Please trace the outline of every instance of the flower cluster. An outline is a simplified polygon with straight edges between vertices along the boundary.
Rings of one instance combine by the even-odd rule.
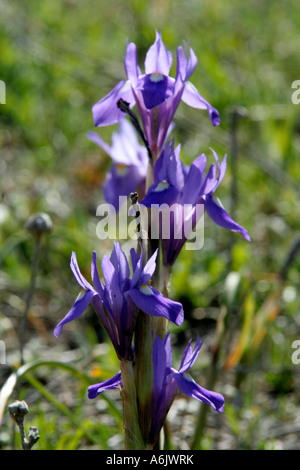
[[[70,265],[75,278],[82,289],[73,306],[60,323],[54,328],[54,335],[59,337],[65,324],[79,317],[91,303],[110,339],[120,360],[128,359],[131,355],[131,342],[137,313],[139,309],[152,316],[162,316],[178,325],[183,322],[183,309],[181,304],[165,297],[157,290],[148,283],[155,269],[157,252],[153,255],[143,267],[143,253],[139,257],[134,249],[130,250],[133,272],[132,278],[130,278],[130,269],[129,264],[119,242],[116,242],[110,258],[104,254],[101,265],[104,283],[101,282],[96,262],[96,252],[92,253],[91,274],[93,286],[84,278],[79,269],[75,253],[73,251]]]
[[[136,45],[132,42],[127,44],[124,63],[127,79],[119,82],[112,91],[93,106],[92,111],[95,126],[99,127],[119,123],[119,131],[112,134],[112,144],[108,146],[96,132],[89,132],[88,137],[105,151],[112,159],[112,165],[107,175],[103,189],[106,201],[119,210],[119,196],[128,196],[133,192],[138,192],[139,202],[149,208],[164,204],[173,209],[169,222],[169,237],[160,239],[159,248],[154,252],[140,244],[129,252],[130,264],[119,242],[115,242],[111,256],[104,255],[101,262],[102,280],[97,267],[97,254],[93,253],[91,265],[91,283],[85,279],[79,268],[75,253],[71,256],[71,269],[82,290],[71,309],[55,328],[54,333],[58,338],[67,323],[78,318],[91,303],[110,339],[121,362],[121,371],[109,380],[89,387],[88,395],[92,400],[104,391],[117,388],[123,391],[123,409],[128,405],[124,418],[125,441],[132,448],[142,442],[147,446],[156,444],[167,414],[177,393],[180,392],[210,405],[219,412],[223,412],[224,400],[222,395],[202,388],[187,373],[196,360],[202,344],[197,336],[194,350],[188,342],[178,371],[173,368],[170,334],[159,334],[155,320],[164,319],[180,326],[185,318],[182,305],[162,294],[157,287],[161,285],[157,280],[157,263],[161,256],[164,267],[170,270],[187,239],[187,234],[181,230],[188,220],[192,231],[205,210],[214,223],[222,227],[241,234],[247,241],[251,240],[248,232],[232,219],[215,197],[215,193],[224,176],[226,169],[226,157],[220,162],[216,152],[212,150],[215,162],[207,168],[207,157],[202,153],[189,167],[183,164],[180,158],[180,144],[175,148],[174,139],[167,141],[171,130],[173,117],[181,101],[192,107],[206,110],[214,127],[220,123],[218,111],[207,102],[189,80],[198,62],[192,48],[178,47],[175,79],[169,75],[172,63],[172,53],[166,49],[160,33],[156,32],[155,41],[146,54],[143,73],[138,66]],[[160,234],[163,227],[163,213],[158,220]],[[142,125],[132,110],[136,106]],[[149,316],[153,330],[147,332]],[[138,320],[142,322],[143,328],[137,329]],[[145,373],[146,381],[141,380],[141,372]],[[190,207],[188,213],[181,209],[186,206]],[[150,384],[150,390],[145,390],[145,383]],[[138,136],[142,138],[143,145],[139,144]],[[147,356],[152,364],[144,362]]]

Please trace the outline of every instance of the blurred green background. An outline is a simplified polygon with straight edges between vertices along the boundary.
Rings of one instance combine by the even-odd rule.
[[[123,59],[127,40],[137,43],[140,67],[147,51],[155,38],[155,29],[161,29],[164,43],[173,54],[172,76],[176,66],[176,49],[184,40],[191,45],[198,58],[198,64],[191,80],[205,98],[220,111],[221,125],[213,129],[206,112],[192,109],[181,103],[175,117],[174,142],[182,144],[182,159],[189,164],[204,151],[211,159],[210,146],[221,156],[228,153],[228,170],[217,194],[231,215],[249,231],[253,241],[249,244],[242,237],[215,226],[206,217],[204,248],[198,252],[183,250],[173,270],[171,296],[185,305],[185,321],[182,328],[174,329],[175,367],[179,366],[180,355],[189,338],[198,335],[206,340],[193,371],[194,378],[205,387],[217,323],[224,333],[220,347],[217,378],[214,389],[224,394],[226,401],[225,413],[219,416],[210,411],[201,447],[209,449],[299,448],[300,415],[299,410],[299,365],[292,363],[292,342],[300,338],[299,284],[300,279],[299,242],[300,106],[292,103],[292,83],[300,78],[300,7],[297,1],[239,1],[179,0],[41,1],[12,2],[2,0],[0,6],[0,79],[6,83],[6,104],[0,104],[0,338],[6,345],[6,365],[0,365],[0,387],[19,363],[18,328],[29,286],[34,240],[24,227],[29,215],[41,211],[49,214],[53,222],[52,233],[44,237],[36,289],[29,315],[25,354],[26,362],[41,360],[63,361],[76,369],[64,370],[54,365],[39,367],[23,378],[20,397],[26,400],[30,408],[28,424],[39,427],[41,437],[36,449],[122,448],[122,426],[117,392],[89,403],[86,396],[87,383],[101,382],[117,372],[119,365],[103,331],[97,327],[92,310],[69,326],[58,341],[52,334],[53,328],[69,309],[78,293],[78,286],[69,268],[70,252],[75,250],[82,270],[88,277],[92,250],[101,254],[110,252],[111,242],[100,242],[96,235],[96,208],[103,200],[101,187],[110,164],[109,158],[85,136],[93,127],[91,107],[125,77]],[[191,438],[199,405],[179,397],[169,418],[175,447],[183,448]],[[5,410],[0,434],[0,448],[12,448],[12,424]],[[98,129],[100,136],[109,143],[113,127]]]

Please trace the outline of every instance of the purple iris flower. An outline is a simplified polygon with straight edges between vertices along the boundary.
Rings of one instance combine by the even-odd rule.
[[[234,232],[239,232],[246,240],[250,241],[250,236],[246,230],[232,219],[214,196],[215,191],[223,178],[226,170],[226,155],[221,164],[215,151],[211,149],[217,163],[211,165],[206,174],[205,173],[207,162],[206,157],[203,153],[195,160],[189,168],[183,165],[179,157],[180,147],[174,148],[174,138],[166,144],[154,167],[154,183],[149,189],[141,203],[147,207],[166,204],[169,206],[170,218],[170,237],[162,239],[163,259],[165,265],[173,265],[180,251],[186,240],[186,226],[193,230],[204,209],[215,223]]]
[[[202,344],[198,336],[194,349],[192,349],[190,340],[185,350],[179,369],[175,370],[172,366],[172,352],[169,332],[163,340],[158,337],[155,338],[153,345],[153,387],[151,417],[151,421],[149,438],[149,442],[153,444],[157,441],[159,433],[169,410],[177,393],[180,392],[186,395],[197,399],[212,406],[217,412],[222,412],[224,408],[224,397],[220,394],[206,389],[197,384],[187,372],[194,364],[198,356]],[[88,388],[88,395],[91,399],[95,398],[104,391],[112,389],[121,388],[122,384],[121,374],[119,373],[105,382],[93,385]]]
[[[119,208],[119,196],[129,196],[131,192],[138,191],[141,198],[145,191],[145,186],[148,164],[148,157],[146,148],[139,144],[137,136],[133,127],[128,120],[124,118],[119,121],[119,132],[112,133],[112,145],[110,146],[102,140],[100,136],[94,132],[88,132],[87,137],[98,145],[112,158],[113,162],[110,170],[107,174],[103,189],[105,200],[114,206],[117,211]]]
[[[180,392],[186,395],[197,399],[212,406],[217,412],[222,412],[224,408],[224,400],[223,396],[215,392],[206,389],[197,384],[187,372],[192,367],[196,360],[202,345],[198,337],[193,351],[190,340],[184,352],[182,360],[178,371],[172,367],[172,352],[169,332],[163,340],[158,337],[155,338],[153,346],[153,368],[154,372],[153,381],[153,390],[150,434],[149,441],[154,444],[157,441],[159,433],[169,410],[177,393]]]
[[[131,109],[136,104],[143,123],[145,135],[155,160],[159,154],[164,142],[170,125],[177,108],[181,100],[193,108],[206,109],[214,126],[220,125],[219,112],[205,100],[189,80],[197,64],[197,59],[191,47],[188,54],[184,43],[184,47],[179,46],[177,50],[177,67],[175,79],[169,76],[170,69],[172,64],[172,53],[166,49],[160,33],[156,31],[156,38],[154,43],[147,52],[144,65],[146,73],[142,73],[137,64],[137,48],[133,42],[127,44],[124,62],[127,79],[119,82],[112,91],[93,106],[92,111],[95,126],[104,126],[114,124],[122,118],[123,112],[118,108],[117,103],[120,99],[128,103]]]
[[[115,348],[118,358],[121,360],[130,358],[131,350],[131,341],[138,309],[150,315],[164,317],[179,326],[183,321],[183,309],[181,304],[165,297],[149,284],[156,267],[156,251],[143,268],[143,253],[139,257],[133,248],[130,252],[133,270],[133,275],[131,279],[129,264],[119,242],[116,242],[110,258],[104,254],[101,265],[105,285],[101,282],[96,263],[96,252],[93,253],[91,268],[91,274],[93,286],[83,277],[78,266],[76,256],[73,251],[71,259],[71,268],[78,283],[83,289],[77,298],[72,308],[54,330],[54,336],[59,336],[65,324],[79,317],[91,302]]]

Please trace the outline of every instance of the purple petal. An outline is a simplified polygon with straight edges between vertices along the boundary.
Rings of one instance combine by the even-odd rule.
[[[193,162],[188,173],[182,193],[180,199],[180,204],[190,204],[194,205],[198,199],[202,184],[203,176],[204,169],[206,165],[206,158],[204,154],[202,154]]]
[[[200,218],[204,212],[204,204],[200,201],[195,205],[187,203],[182,204],[180,199],[180,202],[175,204],[170,207],[169,216],[164,218],[164,213],[162,219],[162,235],[162,240],[163,262],[165,265],[172,266],[180,252],[188,237],[191,241],[191,232],[196,226]],[[168,227],[170,228],[168,232]]]
[[[180,159],[180,153],[181,145],[179,144],[175,150],[174,145],[174,139],[171,143],[171,150],[169,155],[168,166],[168,178],[171,183],[175,187],[179,190],[183,188],[185,180],[185,174],[183,165]]]
[[[100,296],[95,295],[92,299],[91,303],[94,309],[102,323],[103,326],[107,332],[112,341],[114,345],[118,343],[118,338],[115,325],[115,321],[111,314],[110,304],[107,301],[105,295],[101,298]]]
[[[220,120],[218,111],[214,108],[202,97],[198,91],[191,82],[186,82],[182,96],[182,100],[188,105],[194,108],[201,109],[207,109],[213,126],[216,126],[220,124]]]
[[[146,74],[159,73],[164,75],[168,75],[172,64],[172,55],[166,48],[162,40],[160,33],[156,31],[156,39],[154,43],[148,50],[145,60],[145,70]]]
[[[172,361],[172,353],[170,343],[170,336],[168,333],[163,341],[158,336],[154,338],[153,349],[153,389],[152,400],[151,417],[150,442],[155,442],[157,438],[176,392],[176,382],[174,379],[173,374],[170,374],[170,364]]]
[[[111,156],[111,148],[108,144],[104,142],[100,136],[96,133],[92,131],[88,131],[87,134],[88,139],[95,143],[103,149],[107,155]]]
[[[127,76],[130,81],[132,86],[135,87],[137,83],[138,77],[137,53],[136,45],[132,42],[128,44],[126,48],[126,52],[124,62],[125,69]]]
[[[92,399],[96,398],[98,395],[104,391],[108,390],[117,389],[122,387],[121,372],[118,373],[118,374],[104,382],[89,386],[88,389],[88,396],[91,400]]]
[[[184,316],[183,309],[182,305],[178,302],[173,301],[165,297],[158,291],[154,288],[147,284],[145,285],[141,285],[128,291],[128,294],[132,299],[135,303],[137,307],[141,309],[145,313],[154,316],[161,316],[166,318],[177,325],[181,325],[183,321]]]
[[[189,51],[189,55],[187,67],[185,81],[189,80],[189,79],[193,73],[197,65],[197,58],[192,48],[190,47]]]
[[[136,263],[135,264],[135,265],[131,282],[131,288],[133,288],[139,283],[143,269],[143,253],[141,249],[141,256],[136,260],[135,261],[132,257],[132,262]]]
[[[72,252],[70,266],[73,273],[77,281],[81,287],[85,290],[89,290],[93,291],[94,290],[90,283],[87,281],[81,273],[80,269],[79,268],[75,252]]]
[[[162,341],[160,337],[156,336],[153,343],[153,396],[158,398],[162,390],[164,384],[166,372],[167,358],[164,342]]]
[[[103,276],[105,281],[106,289],[109,297],[109,301],[111,306],[111,310],[116,321],[119,316],[123,305],[123,296],[120,287],[119,283],[118,274],[113,264],[106,254],[102,259],[101,267]]]
[[[199,342],[201,341],[197,335],[197,338],[195,346],[193,351],[192,352],[191,343],[191,339],[189,342],[184,352],[180,367],[178,371],[182,373],[185,372],[191,368],[195,362],[197,358],[203,342]]]
[[[96,262],[97,255],[95,251],[93,251],[93,254],[91,266],[91,274],[94,287],[98,293],[103,295],[104,293],[104,287],[100,279],[98,270],[97,265],[97,260]]]
[[[143,166],[140,172],[141,174],[146,175],[146,171],[148,163],[148,158],[146,149],[142,146],[139,143],[136,132],[130,122],[126,118],[122,118],[119,122],[119,128],[118,132],[114,132],[112,135],[111,157],[114,161],[116,163],[128,165],[135,165],[140,168],[142,164]]]
[[[220,163],[218,157],[216,153],[212,148],[211,150],[214,155],[218,169],[218,176],[216,176],[216,167],[214,163],[210,167],[206,177],[203,183],[200,191],[202,195],[213,194],[216,189],[222,180],[225,174],[226,170],[227,162],[226,164],[227,156],[225,155],[223,160],[221,164]]]
[[[156,267],[156,260],[158,252],[158,249],[157,249],[147,262],[141,274],[140,284],[147,284],[150,280],[152,276],[155,271]]]
[[[173,186],[179,190],[181,190],[184,185],[185,178],[183,165],[180,159],[180,150],[181,146],[179,144],[175,150],[174,145],[174,139],[171,139],[165,146],[154,166],[154,183],[158,183],[162,181],[166,181],[170,182]]]
[[[216,168],[214,164],[212,164],[209,169],[200,189],[200,196],[201,196],[212,193],[217,186],[216,173]]]
[[[151,73],[153,74],[146,75],[141,78],[140,79],[138,87],[141,91],[146,108],[150,110],[164,102],[168,98],[170,97],[172,93],[168,86],[168,77],[159,73]]]
[[[164,342],[164,346],[166,353],[166,366],[171,368],[172,366],[172,351],[171,344],[170,333],[168,332],[163,341]]]
[[[171,150],[172,141],[169,141],[165,146],[162,151],[160,155],[155,163],[154,167],[153,172],[154,183],[159,183],[160,181],[167,180],[168,176],[167,163],[168,165],[169,157]]]
[[[186,79],[187,65],[187,59],[184,53],[182,46],[177,47],[177,57],[176,78],[176,82],[178,87],[181,83],[183,85]]]
[[[115,164],[123,165],[127,166],[132,165],[136,165],[138,171],[141,175],[146,176],[148,164],[148,159],[147,152],[144,146],[140,145],[135,130],[128,120],[124,117],[119,122],[119,128],[118,132],[113,132],[112,137],[112,145],[110,146],[102,140],[102,139],[97,133],[90,131],[87,133],[87,137],[103,149],[112,159]]]
[[[134,96],[132,92],[131,86],[129,81],[121,81],[115,86],[111,92],[95,104],[92,108],[92,112],[95,126],[105,126],[117,123],[121,119],[124,117],[124,113],[117,107],[117,101],[121,98],[125,101],[130,103],[131,106],[134,106],[135,102]]]
[[[210,150],[213,152],[217,165],[218,169],[218,176],[217,178],[215,190],[216,188],[220,183],[224,177],[226,171],[227,165],[227,155],[225,155],[221,164],[220,163],[216,152],[211,148]]]
[[[141,176],[139,168],[135,165],[131,165],[127,166],[118,164],[114,164],[106,175],[106,179],[103,186],[103,191],[106,202],[114,206],[115,210],[119,210],[120,206],[120,196],[125,196],[127,197],[139,187],[144,188],[145,178]]]
[[[131,248],[130,252],[132,264],[133,272],[135,271],[137,264],[140,258],[139,256],[134,249],[135,248]]]
[[[129,279],[130,274],[130,270],[126,255],[123,251],[119,242],[115,242],[117,243],[114,243],[114,248],[110,259],[119,273],[119,277],[120,283],[124,283],[125,281]]]
[[[246,229],[245,230],[242,226],[235,222],[221,206],[215,202],[213,196],[209,195],[205,197],[205,208],[209,216],[216,224],[221,226],[232,231],[241,233],[244,238],[248,241],[252,240],[251,239]]]
[[[177,52],[177,77],[179,77],[179,75],[182,82],[186,82],[190,77],[193,73],[196,67],[197,63],[197,58],[192,49],[190,47],[189,56],[187,59],[187,53],[185,43],[184,44],[184,49],[180,46],[178,47]]]
[[[94,291],[86,290],[88,291],[81,291],[74,304],[70,310],[61,322],[55,327],[54,332],[55,337],[59,337],[63,328],[66,323],[68,323],[77,318],[82,314],[90,303],[94,295],[96,295]]]
[[[160,206],[164,204],[168,205],[168,206],[174,203],[179,195],[179,191],[172,185],[166,181],[162,181],[157,184],[150,186],[149,190],[144,198],[141,202],[144,206],[149,207],[152,205],[156,205]]]
[[[162,102],[159,106],[155,108],[155,117],[154,114],[154,110],[147,110],[144,104],[143,111],[141,115],[143,122],[146,137],[151,148],[154,149],[156,157],[157,158],[165,142],[166,136],[168,132],[174,115],[180,103],[182,93],[184,85],[180,82],[176,88],[176,81],[168,76],[168,89],[172,96]],[[154,118],[156,123],[155,130],[153,127],[153,122]]]
[[[212,391],[210,391],[200,386],[188,375],[179,373],[180,374],[174,374],[175,379],[178,387],[183,394],[190,396],[210,405],[219,412],[222,412],[224,409],[224,398],[222,395]]]

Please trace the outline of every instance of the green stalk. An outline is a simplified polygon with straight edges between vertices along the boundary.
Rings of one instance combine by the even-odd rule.
[[[123,405],[123,420],[125,443],[125,450],[145,450],[145,445],[139,423],[139,416],[137,404],[137,398],[134,377],[133,365],[131,361],[121,361],[121,368],[122,386],[121,394]]]
[[[170,272],[170,268],[162,264],[159,279],[158,289],[165,297],[169,297]],[[163,340],[168,331],[168,325],[169,323],[167,319],[163,317],[152,317],[152,328],[154,336],[159,336]]]
[[[150,316],[140,311],[138,315],[135,332],[135,379],[137,394],[137,399],[139,414],[139,419],[142,435],[146,443],[147,441],[150,429],[151,417],[152,396],[153,382],[153,364],[152,345],[151,322]]]

